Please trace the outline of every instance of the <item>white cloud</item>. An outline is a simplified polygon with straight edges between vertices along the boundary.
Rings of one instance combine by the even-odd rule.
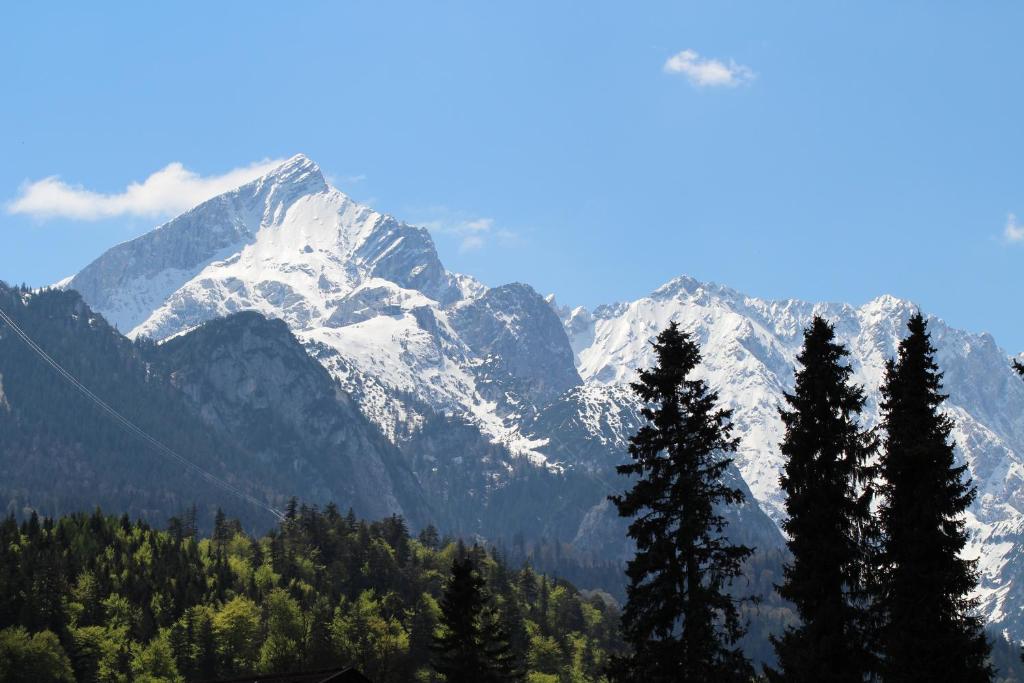
[[[367,174],[356,174],[354,175],[345,175],[341,176],[329,175],[325,177],[329,185],[333,187],[342,188],[367,181]]]
[[[88,221],[121,216],[161,217],[175,215],[191,208],[199,203],[263,175],[280,164],[283,160],[264,160],[217,175],[204,177],[187,169],[180,162],[174,162],[152,174],[143,181],[130,183],[123,192],[111,194],[99,193],[77,185],[71,185],[54,176],[23,185],[17,198],[7,204],[7,213],[24,214],[42,218],[57,217]]]
[[[479,218],[471,220],[456,223],[449,231],[461,236],[460,251],[463,252],[480,249],[484,246],[486,239],[491,233],[495,221],[491,218]]]
[[[481,248],[485,245],[485,241],[482,236],[475,234],[471,234],[463,237],[459,248],[461,252],[476,250]]]
[[[1024,242],[1024,225],[1018,223],[1016,216],[1011,213],[1008,216],[1004,231],[1004,236],[1007,241],[1013,243]]]
[[[503,246],[513,244],[518,238],[517,234],[506,229],[495,229],[495,219],[486,217],[469,218],[441,207],[434,207],[430,212],[443,214],[444,218],[419,222],[435,234],[453,236],[459,240],[459,252],[466,252],[481,249],[488,243],[495,240]]]
[[[716,87],[720,86],[733,87],[754,80],[755,74],[751,69],[730,60],[728,64],[716,59],[702,58],[695,50],[687,49],[672,56],[664,63],[663,70],[668,74],[683,74],[693,85],[701,87]]]
[[[471,233],[484,233],[489,232],[492,228],[495,220],[491,218],[478,218],[473,220],[467,221],[461,224],[461,228]]]

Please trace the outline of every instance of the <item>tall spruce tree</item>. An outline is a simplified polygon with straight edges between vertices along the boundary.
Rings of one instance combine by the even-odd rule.
[[[617,467],[620,474],[636,477],[631,490],[611,498],[621,516],[633,518],[628,534],[637,544],[637,552],[626,568],[629,584],[622,620],[624,639],[632,645],[633,654],[614,660],[610,671],[616,680],[679,683],[748,681],[753,669],[735,644],[743,632],[735,601],[725,590],[753,550],[733,544],[723,535],[726,524],[719,508],[743,502],[743,492],[722,482],[738,442],[730,436],[730,411],[715,407],[719,398],[704,382],[690,377],[700,362],[700,351],[689,335],[672,323],[653,343],[658,362],[654,368],[642,371],[633,389],[646,406],[641,412],[648,422],[632,437],[629,450],[634,462]]]
[[[816,683],[821,681],[861,683],[873,668],[873,650],[869,643],[870,615],[867,587],[872,545],[870,468],[867,463],[878,441],[858,423],[866,400],[862,389],[850,384],[851,368],[846,362],[847,348],[836,342],[833,326],[817,315],[806,329],[793,393],[785,396],[789,409],[780,411],[787,432],[780,448],[787,461],[779,483],[786,494],[787,519],[783,525],[793,560],[785,567],[784,582],[779,588],[780,595],[795,604],[801,621],[774,642],[780,669],[770,677],[788,683]]]
[[[883,658],[883,680],[887,683],[922,682],[974,683],[991,681],[992,672],[987,662],[989,651],[981,620],[976,614],[977,601],[969,597],[976,585],[975,563],[959,556],[967,540],[964,513],[977,493],[970,483],[966,465],[957,466],[950,434],[954,423],[939,410],[946,397],[941,393],[941,374],[935,360],[925,318],[918,312],[909,319],[908,335],[899,346],[898,358],[887,365],[882,407],[885,438],[881,465],[883,501],[880,510],[882,541],[879,600],[883,621],[880,640]]]
[[[432,649],[434,669],[450,683],[500,683],[522,680],[522,668],[511,651],[507,635],[488,606],[488,598],[485,591],[485,581],[479,573],[471,556],[453,561],[452,573],[441,602],[441,633],[435,637]]]

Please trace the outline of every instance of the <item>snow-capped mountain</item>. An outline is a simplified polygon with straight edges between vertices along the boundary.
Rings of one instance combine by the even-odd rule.
[[[489,290],[471,278],[448,273],[441,265],[429,233],[361,205],[327,184],[318,166],[300,154],[259,179],[206,202],[140,237],[112,248],[67,283],[129,337],[170,338],[211,319],[246,309],[282,319],[359,401],[365,412],[396,443],[408,438],[424,418],[421,407],[469,415],[485,433],[520,453],[542,458],[518,433],[514,418],[523,399],[546,398],[579,383],[571,351],[557,317],[538,294],[523,284]],[[549,367],[527,363],[529,352],[544,350]]]
[[[783,392],[792,390],[794,367],[802,342],[802,331],[816,313],[834,323],[838,338],[850,349],[854,379],[868,390],[867,423],[874,426],[878,419],[878,389],[883,379],[886,360],[894,356],[909,317],[917,308],[912,304],[886,295],[859,307],[842,304],[815,304],[799,301],[767,301],[746,296],[729,288],[679,277],[638,301],[586,309],[560,310],[587,392],[608,397],[613,405],[623,405],[622,387],[638,369],[653,363],[650,341],[673,320],[698,338],[704,355],[700,373],[735,412],[734,418],[741,444],[736,463],[755,497],[771,518],[780,524],[784,515],[783,498],[777,481],[784,462],[777,446],[785,431],[777,410],[783,403]],[[973,334],[952,328],[933,316],[928,321],[949,398],[945,407],[956,423],[954,438],[961,458],[967,461],[979,494],[968,518],[973,537],[969,552],[980,559],[982,605],[989,619],[1020,638],[1024,633],[1024,587],[1016,577],[1024,567],[1017,565],[1018,546],[1024,537],[1024,382],[1011,368],[1011,359],[988,334]]]
[[[727,288],[679,277],[643,299],[586,310],[562,308],[521,283],[492,288],[443,268],[428,232],[362,206],[327,184],[315,163],[300,154],[256,181],[206,202],[138,238],[110,249],[68,282],[87,302],[128,335],[167,340],[205,321],[246,309],[285,321],[294,334],[356,400],[361,409],[397,447],[414,450],[417,442],[443,443],[445,424],[469,425],[510,457],[494,457],[490,476],[497,482],[515,459],[549,473],[578,473],[587,483],[563,494],[573,500],[556,533],[579,548],[619,556],[628,551],[604,496],[623,487],[613,469],[625,456],[626,439],[637,426],[637,406],[626,385],[651,359],[649,341],[673,319],[697,336],[705,353],[704,376],[735,411],[736,433],[743,439],[736,463],[755,504],[739,511],[732,523],[755,535],[758,546],[778,547],[783,504],[778,487],[782,427],[777,410],[791,381],[804,327],[817,312],[835,323],[840,338],[850,347],[857,380],[870,391],[869,422],[877,419],[877,392],[886,359],[892,356],[914,305],[886,296],[861,306],[752,299]],[[1024,636],[1024,559],[1015,548],[1024,531],[1024,385],[990,335],[962,332],[932,318],[931,328],[946,375],[950,411],[957,423],[956,440],[980,491],[971,513],[972,552],[980,557],[986,615],[1018,639]],[[422,462],[421,479],[459,467],[460,454],[440,469]]]

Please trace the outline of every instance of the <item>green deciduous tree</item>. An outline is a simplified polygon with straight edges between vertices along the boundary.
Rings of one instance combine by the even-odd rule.
[[[392,680],[409,648],[409,637],[398,618],[385,616],[383,605],[372,590],[365,590],[352,603],[342,603],[337,609],[331,629],[337,651],[343,660],[351,662],[371,679],[382,682]]]
[[[260,650],[259,665],[260,670],[267,673],[292,671],[301,664],[303,638],[305,629],[299,604],[283,588],[275,588],[266,598],[267,622],[267,636]]]
[[[17,626],[0,630],[0,681],[7,683],[53,683],[62,682],[73,683],[75,680],[70,661],[55,634],[49,630],[31,634],[23,627]]]
[[[174,657],[166,635],[154,638],[148,644],[139,646],[133,656],[131,666],[133,683],[180,683],[185,680],[178,672]]]
[[[239,675],[255,671],[258,662],[261,642],[261,612],[259,606],[252,600],[244,596],[235,596],[218,610],[213,617],[213,628],[218,646],[223,672],[227,675]]]

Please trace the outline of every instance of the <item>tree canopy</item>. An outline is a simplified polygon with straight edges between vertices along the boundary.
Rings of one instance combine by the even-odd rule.
[[[181,681],[353,664],[376,683],[441,680],[431,665],[430,643],[444,620],[442,601],[456,557],[472,555],[474,575],[488,587],[484,618],[502,624],[508,648],[527,664],[533,680],[599,681],[611,653],[620,652],[617,610],[601,597],[584,595],[568,583],[538,574],[527,565],[510,568],[496,552],[479,547],[466,549],[452,539],[427,538],[429,545],[411,537],[399,516],[369,523],[336,510],[294,505],[291,516],[261,539],[246,535],[238,524],[221,517],[213,537],[202,538],[179,519],[170,530],[158,530],[141,521],[95,514],[72,514],[55,520],[31,516],[19,525],[12,516],[0,521],[0,681]]]

